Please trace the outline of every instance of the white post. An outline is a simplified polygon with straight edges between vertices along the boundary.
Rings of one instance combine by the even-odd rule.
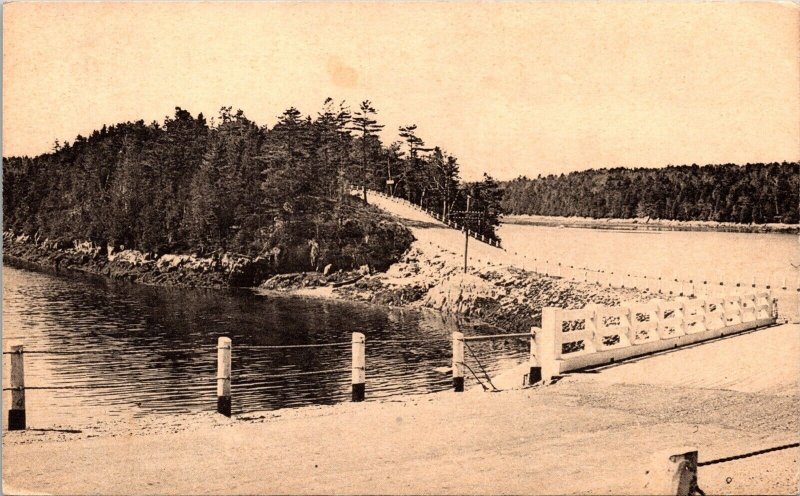
[[[354,332],[352,335],[352,401],[357,402],[363,401],[365,397],[365,334]]]
[[[227,417],[231,417],[231,364],[232,342],[230,338],[221,336],[218,340],[218,359],[217,382],[217,396],[218,400],[217,411]]]
[[[26,430],[24,371],[23,358],[23,345],[14,345],[9,348],[11,353],[10,366],[11,406],[8,413],[8,430]]]
[[[529,356],[529,365],[528,384],[533,385],[541,381],[541,368],[538,357],[539,353],[537,350],[537,343],[536,339],[537,334],[542,332],[542,329],[538,327],[531,327],[530,351]]]
[[[529,374],[529,383],[533,384],[543,380],[545,384],[550,382],[552,378],[560,373],[558,362],[556,356],[556,346],[558,346],[556,336],[556,332],[560,332],[560,328],[557,328],[557,316],[558,308],[550,307],[546,307],[542,309],[542,325],[541,329],[536,329],[534,338],[535,350],[534,354],[536,365],[531,367]]]
[[[698,450],[693,447],[686,447],[658,452],[653,457],[645,490],[647,494],[686,496],[697,494],[698,482],[697,478]]]
[[[462,332],[454,332],[453,335],[452,364],[453,387],[455,392],[464,392],[464,337]]]

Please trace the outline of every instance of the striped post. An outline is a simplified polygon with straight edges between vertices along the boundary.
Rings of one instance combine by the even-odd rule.
[[[464,337],[462,332],[453,332],[452,365],[453,388],[455,392],[464,392]]]
[[[231,338],[223,337],[218,338],[218,359],[217,382],[217,412],[228,417],[231,417],[231,361],[232,343]]]
[[[26,424],[25,401],[24,376],[23,351],[23,345],[14,345],[10,347],[11,354],[10,365],[11,407],[8,413],[8,430],[26,430]]]
[[[541,333],[541,328],[535,327],[531,327],[531,339],[530,344],[529,365],[528,384],[533,385],[542,381],[542,374],[541,363],[539,359],[540,352],[537,349],[537,333]]]
[[[352,335],[352,401],[357,402],[364,401],[365,397],[365,336],[361,333],[354,332]]]
[[[546,384],[550,382],[552,378],[560,373],[560,367],[556,357],[556,332],[560,332],[557,321],[557,313],[559,309],[551,307],[544,307],[542,310],[542,325],[541,329],[533,329],[535,350],[533,351],[535,362],[531,364],[529,375],[529,383],[532,384],[542,381]]]
[[[698,482],[697,476],[698,462],[698,450],[693,447],[687,447],[658,452],[653,457],[645,493],[656,494],[680,496],[686,496],[697,494]]]

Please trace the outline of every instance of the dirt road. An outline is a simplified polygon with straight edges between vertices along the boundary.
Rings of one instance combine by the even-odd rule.
[[[89,428],[78,434],[33,431],[4,433],[4,478],[8,489],[63,494],[119,494],[330,493],[545,494],[549,493],[642,494],[652,453],[674,446],[693,445],[699,449],[701,462],[797,441],[800,413],[795,369],[761,371],[785,387],[734,387],[746,378],[729,384],[681,383],[641,380],[642,374],[626,373],[666,359],[689,377],[692,370],[714,369],[722,375],[734,365],[720,361],[699,362],[690,349],[591,374],[575,374],[550,387],[489,393],[477,391],[411,397],[399,402],[364,402],[251,414],[230,420],[214,415],[130,419],[105,429]],[[708,494],[793,494],[797,492],[799,450],[795,448],[700,468],[700,487]],[[784,326],[718,342],[724,346],[753,345],[778,338],[798,336],[799,326]],[[750,371],[753,353],[742,353],[735,363]],[[786,356],[800,362],[796,347]],[[774,366],[785,367],[783,358]]]

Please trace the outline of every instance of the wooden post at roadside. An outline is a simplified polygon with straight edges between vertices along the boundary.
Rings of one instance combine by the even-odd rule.
[[[8,413],[8,430],[26,430],[26,424],[25,401],[24,376],[23,353],[23,345],[14,345],[10,347],[11,354],[10,365],[11,407]]]
[[[357,402],[364,401],[365,397],[365,334],[354,332],[352,335],[352,401]]]
[[[557,312],[559,309],[551,307],[546,307],[542,309],[542,329],[532,328],[534,349],[532,352],[532,360],[529,373],[529,384],[535,384],[543,381],[546,384],[550,382],[552,378],[560,373],[559,366],[555,354],[556,350]]]
[[[217,382],[217,396],[218,400],[217,409],[218,413],[222,414],[228,417],[232,416],[231,415],[231,364],[232,342],[230,338],[221,336],[218,340],[218,359]]]
[[[697,494],[698,484],[697,476],[698,462],[698,452],[696,448],[686,447],[657,452],[653,457],[647,480],[646,493],[651,494],[685,496]]]
[[[453,388],[455,392],[464,392],[464,335],[460,332],[453,332],[452,365]]]
[[[529,362],[528,385],[534,385],[542,381],[541,364],[539,357],[539,352],[537,349],[537,334],[541,332],[541,328],[535,327],[531,327],[530,353],[529,356]]]

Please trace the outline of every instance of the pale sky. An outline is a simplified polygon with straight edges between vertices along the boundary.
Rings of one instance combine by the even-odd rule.
[[[629,3],[625,2],[481,3],[202,3],[6,4],[4,8],[3,60],[3,155],[37,154],[49,150],[56,139],[70,141],[106,124],[129,120],[161,121],[178,106],[211,117],[224,105],[242,109],[256,123],[273,125],[278,115],[290,105],[315,116],[327,96],[348,101],[354,109],[362,99],[371,99],[385,125],[384,141],[394,141],[400,125],[417,123],[420,137],[458,157],[465,179],[476,179],[486,170],[500,179],[602,167],[800,160],[800,9],[790,3]]]

